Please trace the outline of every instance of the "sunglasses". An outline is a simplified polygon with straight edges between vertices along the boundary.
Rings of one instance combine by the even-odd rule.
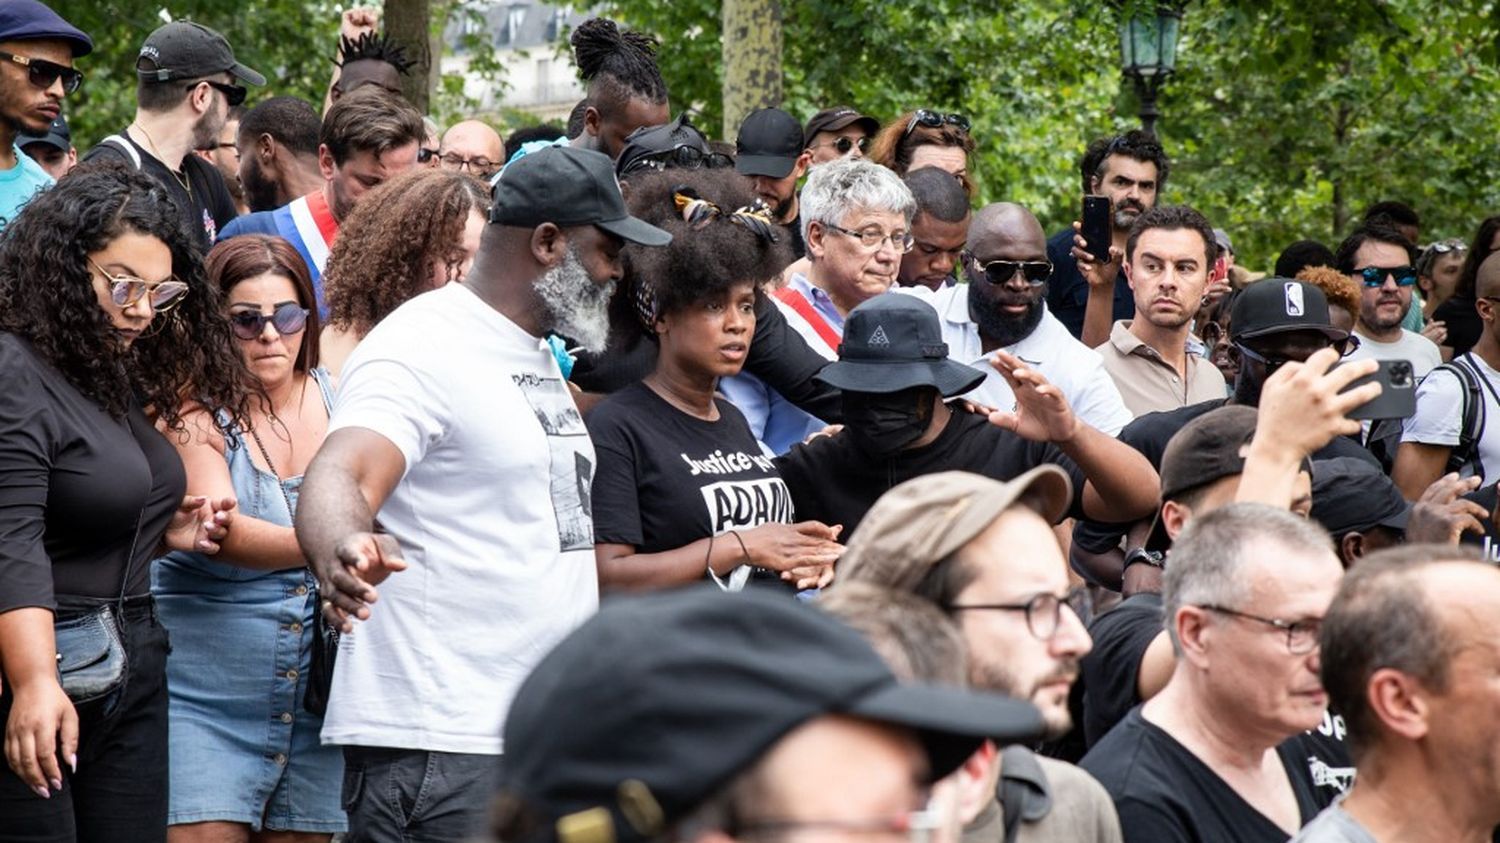
[[[285,302],[276,306],[270,316],[257,311],[244,310],[231,313],[229,318],[233,332],[238,338],[245,340],[254,340],[262,335],[267,324],[271,324],[279,336],[289,336],[300,332],[304,329],[310,311],[292,302]]]
[[[825,146],[832,145],[840,155],[846,155],[857,146],[861,152],[866,152],[870,141],[869,136],[861,136],[857,138],[852,138],[848,136],[841,136],[831,141],[827,141],[815,146]]]
[[[80,88],[84,78],[82,73],[75,69],[44,60],[31,58],[0,50],[0,58],[7,59],[27,68],[29,83],[44,90],[49,88],[60,78],[65,95],[73,94]]]
[[[212,88],[224,94],[230,107],[235,107],[241,105],[247,97],[247,89],[243,87],[215,81],[203,80]],[[189,87],[197,86],[195,81]]]
[[[1372,266],[1356,270],[1357,274],[1361,276],[1365,287],[1376,288],[1383,286],[1387,277],[1392,277],[1399,286],[1413,286],[1417,280],[1417,271],[1413,266],[1407,266],[1385,267]]]
[[[1257,352],[1242,343],[1235,343],[1242,356],[1264,365],[1267,378],[1292,360],[1288,358],[1278,357],[1273,357]],[[1347,358],[1360,348],[1361,342],[1357,336],[1351,334],[1346,339],[1332,342],[1331,347],[1338,351],[1341,357]]]
[[[704,151],[694,146],[679,146],[669,151],[640,157],[630,162],[619,175],[624,175],[643,170],[659,171],[669,169],[719,169],[733,167],[735,162],[732,157],[721,153]]]
[[[969,119],[962,114],[937,112],[919,108],[914,114],[904,132],[903,137],[910,134],[918,125],[930,128],[939,128],[946,124],[954,126],[967,135],[971,126]]]
[[[1052,275],[1053,267],[1051,261],[1024,261],[996,260],[982,263],[971,252],[967,256],[988,282],[997,286],[1007,284],[1018,272],[1031,286],[1038,286],[1045,283]]]
[[[156,311],[165,311],[179,302],[189,289],[187,284],[173,277],[161,282],[152,283],[136,277],[124,274],[114,275],[104,269],[89,257],[88,263],[110,283],[111,299],[116,306],[129,307],[138,302],[149,293],[151,307]]]
[[[417,161],[422,164],[427,164],[440,154],[438,150],[423,147],[418,149],[417,157]]]

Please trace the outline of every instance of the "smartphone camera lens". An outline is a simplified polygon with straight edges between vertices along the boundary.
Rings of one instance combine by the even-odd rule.
[[[1413,370],[1410,362],[1398,361],[1392,364],[1390,368],[1391,385],[1395,388],[1411,388],[1413,384]]]

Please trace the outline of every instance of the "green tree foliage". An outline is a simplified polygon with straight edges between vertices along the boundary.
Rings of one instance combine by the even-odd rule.
[[[1283,245],[1306,236],[1335,244],[1369,203],[1390,198],[1407,200],[1424,215],[1424,236],[1470,236],[1481,218],[1500,211],[1500,142],[1494,130],[1500,9],[1493,0],[1455,4],[1441,0],[1203,0],[1187,6],[1176,74],[1163,88],[1159,131],[1175,163],[1164,201],[1193,203],[1232,233],[1244,264],[1268,268]],[[1137,126],[1135,95],[1121,80],[1116,9],[1083,0],[926,0],[920,4],[879,0],[799,0],[784,3],[785,108],[803,119],[821,107],[845,102],[886,120],[917,106],[970,114],[979,149],[971,165],[983,201],[1015,200],[1033,209],[1052,232],[1076,218],[1080,188],[1077,158],[1091,138]],[[604,11],[665,39],[661,61],[677,109],[693,109],[697,125],[712,131],[721,120],[719,0],[606,0]]]

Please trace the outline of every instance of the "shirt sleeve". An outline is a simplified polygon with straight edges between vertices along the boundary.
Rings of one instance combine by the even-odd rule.
[[[809,347],[804,339],[788,323],[777,307],[766,297],[762,296],[756,307],[756,326],[744,369],[759,378],[770,388],[777,390],[792,403],[815,417],[834,423],[843,422],[840,391],[819,381],[814,376],[830,362]]]
[[[1403,423],[1401,441],[1451,447],[1459,445],[1465,389],[1457,374],[1447,370],[1434,370],[1419,384],[1416,394],[1416,412]]]
[[[1073,407],[1075,414],[1086,423],[1112,437],[1117,437],[1124,427],[1135,418],[1126,406],[1120,392],[1104,366],[1103,361],[1099,359],[1084,383]]]
[[[13,350],[0,351],[0,372],[4,372],[0,390],[0,613],[23,607],[52,607],[54,594],[51,562],[45,548],[46,512],[52,462],[52,442],[57,438],[52,413],[34,367]]]
[[[770,404],[769,390],[760,379],[746,372],[736,376],[722,379],[719,384],[719,391],[741,412],[754,438],[764,443]]]
[[[597,464],[592,486],[595,542],[625,544],[640,549],[645,541],[640,512],[640,470],[634,451],[616,420],[610,415],[602,419],[590,418],[589,430],[596,452]],[[594,416],[610,409],[606,406],[596,409]]]
[[[363,428],[381,435],[398,448],[404,459],[403,477],[447,432],[448,405],[445,390],[427,373],[421,372],[401,362],[386,358],[366,358],[344,371],[328,433],[345,428]]]
[[[1191,843],[1195,838],[1173,813],[1135,796],[1125,796],[1115,802],[1124,843]]]

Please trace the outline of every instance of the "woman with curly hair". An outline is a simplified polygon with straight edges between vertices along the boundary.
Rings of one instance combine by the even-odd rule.
[[[827,584],[840,549],[836,530],[816,522],[795,523],[790,495],[771,460],[763,455],[745,419],[733,405],[715,395],[718,379],[738,374],[748,353],[761,284],[775,276],[790,258],[789,242],[742,178],[730,170],[668,170],[631,179],[630,213],[673,234],[670,245],[659,248],[625,247],[635,284],[636,327],[657,344],[656,369],[647,377],[609,396],[585,419],[599,459],[592,487],[596,560],[601,590],[661,588],[711,577],[723,587],[737,590],[753,577],[807,588]]]
[[[370,192],[368,200],[360,202],[343,223],[322,277],[330,322],[321,332],[319,343],[324,366],[336,376],[353,348],[378,322],[404,302],[421,293],[464,278],[471,265],[488,216],[489,196],[485,184],[461,172],[419,169],[405,173]]]
[[[4,676],[0,715],[5,721],[7,769],[0,771],[0,839],[165,840],[168,784],[166,659],[169,646],[149,592],[149,561],[166,549],[216,552],[233,502],[186,496],[182,462],[147,414],[171,434],[184,432],[183,399],[224,408],[233,419],[249,417],[248,373],[235,350],[218,291],[209,285],[194,240],[180,223],[176,204],[155,180],[111,163],[84,165],[28,203],[0,237],[0,448],[0,663]]]
[[[900,116],[881,129],[874,138],[868,153],[869,158],[904,177],[908,172],[926,167],[935,167],[954,175],[972,200],[975,189],[968,175],[968,157],[975,149],[975,142],[970,134],[970,120],[962,114],[918,109]]]
[[[234,522],[215,559],[196,553],[173,553],[155,563],[152,583],[162,620],[175,641],[168,663],[171,742],[170,841],[179,842],[274,839],[283,843],[312,843],[347,827],[338,797],[343,767],[339,748],[320,744],[322,717],[304,708],[318,607],[314,580],[293,533],[292,519],[304,470],[326,434],[333,393],[331,379],[319,366],[317,302],[306,266],[290,243],[280,237],[245,235],[219,243],[208,255],[207,272],[226,305],[217,318],[232,328],[241,358],[270,400],[242,420],[193,402],[181,411],[190,435],[174,439],[192,493],[239,501]]]

